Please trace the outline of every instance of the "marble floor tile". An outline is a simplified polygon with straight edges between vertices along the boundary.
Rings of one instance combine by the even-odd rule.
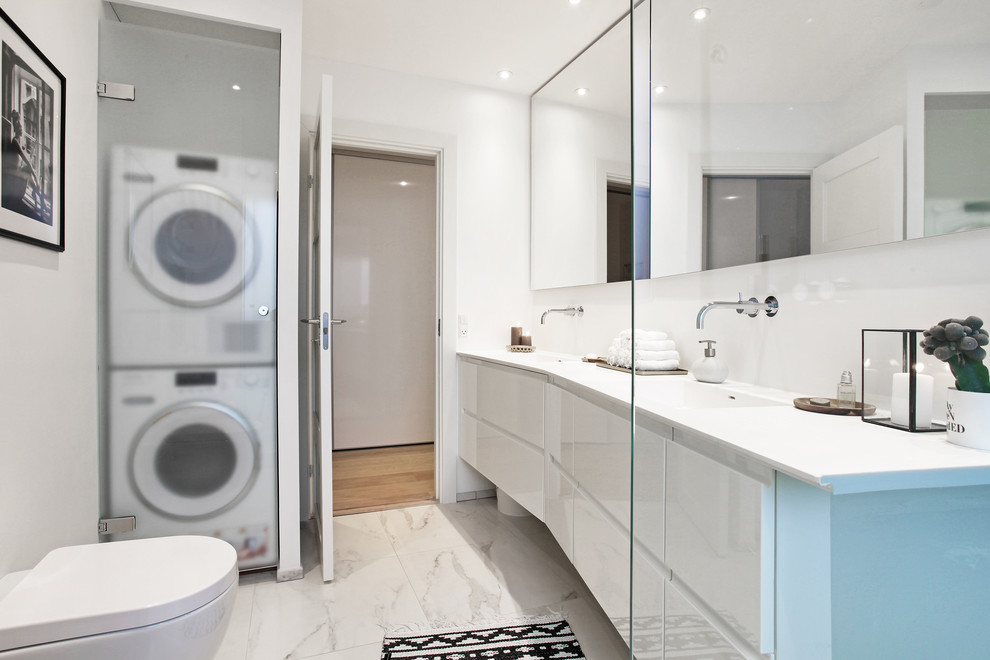
[[[365,561],[394,556],[394,550],[384,528],[378,512],[334,517],[333,523],[335,563],[346,561]]]
[[[255,584],[239,584],[230,620],[224,639],[214,660],[242,660],[246,658]]]
[[[269,660],[273,658],[301,658],[380,642],[386,629],[401,624],[423,625],[426,619],[402,567],[395,556],[367,561],[341,561],[335,563],[335,579],[330,583],[323,583],[319,570],[313,569],[300,581],[256,585],[247,653],[248,660]]]
[[[376,644],[361,646],[330,653],[313,656],[307,660],[380,660],[381,656],[381,643]]]
[[[301,658],[316,660],[379,660],[381,640],[388,629],[405,626],[440,627],[490,623],[525,616],[556,613],[567,618],[590,660],[618,660],[628,658],[628,650],[545,526],[534,517],[511,517],[498,512],[493,498],[450,505],[432,505],[334,518],[335,580],[323,584],[319,568],[315,527],[305,522],[301,539],[305,578],[277,584],[274,571],[242,575],[231,621],[217,660],[265,660]]]
[[[405,555],[399,557],[426,614],[432,625],[463,625],[519,615],[525,610],[582,596],[583,592],[571,573],[548,561],[546,555],[533,546],[528,546],[517,539],[494,541],[484,546],[462,546]]]
[[[480,546],[490,543],[497,538],[511,533],[510,529],[500,521],[492,500],[476,500],[471,502],[445,505],[429,505],[384,511],[379,513],[386,532],[397,554],[401,555],[466,545]]]

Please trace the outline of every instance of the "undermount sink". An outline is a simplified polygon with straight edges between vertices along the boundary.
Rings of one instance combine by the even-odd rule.
[[[528,362],[533,363],[552,363],[575,362],[580,362],[581,357],[558,353],[535,351],[531,353],[515,353],[514,356],[522,363]]]
[[[667,406],[682,408],[717,408],[775,406],[788,405],[787,402],[743,391],[722,385],[703,383],[687,379],[661,380],[661,376],[638,378],[636,385],[636,400],[641,403],[649,402]]]

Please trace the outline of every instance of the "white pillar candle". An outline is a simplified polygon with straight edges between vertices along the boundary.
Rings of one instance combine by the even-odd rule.
[[[916,374],[915,428],[931,428],[934,385],[933,377],[922,374]],[[891,421],[896,424],[907,427],[909,426],[909,373],[898,373],[893,375],[891,398]]]

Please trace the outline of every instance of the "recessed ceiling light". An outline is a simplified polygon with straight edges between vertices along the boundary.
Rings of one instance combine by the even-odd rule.
[[[655,94],[658,95],[662,94],[667,90],[666,86],[661,84],[654,87]]]
[[[705,7],[695,9],[691,14],[691,17],[695,20],[700,22],[706,19],[710,14],[710,10]]]
[[[236,91],[240,91],[241,89],[240,85],[236,84],[233,84],[232,86],[232,90]]]
[[[570,4],[572,5],[576,5],[580,4],[581,0],[569,0]]]
[[[503,69],[498,72],[497,74],[500,79],[505,80],[509,79],[513,75],[511,70]]]
[[[577,89],[576,88],[575,93],[580,96],[584,96],[588,94],[589,90],[590,89],[582,87]]]
[[[403,187],[410,185],[411,184],[407,181],[402,180],[404,181],[399,181],[398,184],[399,185]]]

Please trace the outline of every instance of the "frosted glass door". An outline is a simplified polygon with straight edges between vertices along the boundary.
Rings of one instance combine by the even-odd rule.
[[[335,351],[333,373],[335,450],[434,442],[437,326],[436,301],[436,169],[433,163],[399,161],[381,158],[338,154],[334,158],[334,232],[333,316],[348,321],[334,331]]]
[[[99,81],[134,86],[133,100],[104,96],[98,100],[101,236],[101,320],[104,409],[102,450],[102,516],[135,516],[136,530],[114,535],[111,540],[184,534],[218,535],[237,548],[241,569],[273,566],[277,561],[275,381],[278,111],[280,53],[278,35],[120,4],[100,24]],[[157,435],[144,432],[166,417],[172,426]]]

